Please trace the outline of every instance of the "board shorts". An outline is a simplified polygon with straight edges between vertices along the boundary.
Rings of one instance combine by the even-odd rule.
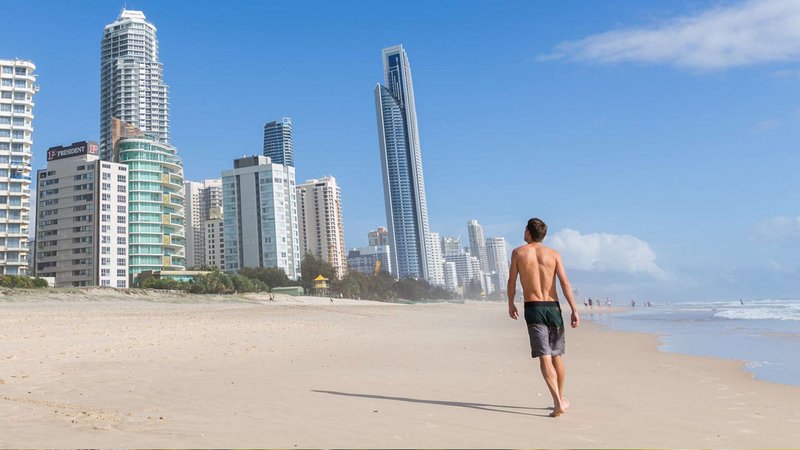
[[[559,301],[529,301],[524,303],[524,315],[527,325],[530,341],[532,359],[545,355],[558,356],[564,354],[565,350],[564,324]]]

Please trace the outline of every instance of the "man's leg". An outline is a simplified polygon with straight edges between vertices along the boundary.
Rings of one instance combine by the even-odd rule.
[[[553,367],[554,367],[557,377],[557,382],[559,393],[561,397],[563,407],[566,409],[569,407],[569,401],[565,397],[564,391],[565,373],[563,362],[561,355],[556,356],[552,356]]]
[[[554,404],[554,410],[550,415],[553,417],[559,416],[565,412],[563,405],[561,396],[558,385],[557,373],[553,365],[553,360],[551,355],[543,355],[539,357],[540,361],[540,368],[543,376],[552,396]]]

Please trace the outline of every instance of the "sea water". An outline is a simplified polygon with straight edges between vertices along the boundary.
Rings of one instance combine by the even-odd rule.
[[[800,299],[785,299],[745,300],[743,305],[738,299],[734,301],[718,302],[684,302],[656,305],[649,307],[638,306],[627,312],[615,314],[595,314],[596,310],[580,308],[581,315],[616,330],[653,333],[659,336],[661,351],[739,360],[744,361],[746,369],[759,379],[767,381],[800,386]]]

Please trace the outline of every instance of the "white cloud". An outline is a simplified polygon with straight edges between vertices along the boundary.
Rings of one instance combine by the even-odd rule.
[[[549,244],[561,253],[565,266],[570,269],[598,272],[620,272],[633,274],[640,273],[648,274],[658,279],[668,279],[668,274],[655,263],[656,254],[647,243],[633,236],[601,233],[582,234],[578,231],[566,228],[559,231],[549,238]]]
[[[561,42],[551,54],[542,56],[540,60],[564,59],[578,61],[591,61],[603,63],[632,62],[670,65],[705,70],[715,70],[761,63],[782,62],[800,59],[800,0],[752,0],[727,7],[718,7],[696,15],[680,17],[657,26],[614,30],[575,41]]]
[[[759,239],[770,243],[783,244],[789,244],[800,243],[800,217],[793,218],[778,216],[756,224],[755,229],[756,235]]]

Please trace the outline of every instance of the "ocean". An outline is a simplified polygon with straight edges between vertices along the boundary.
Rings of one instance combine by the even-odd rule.
[[[759,379],[771,382],[800,386],[800,299],[779,299],[745,300],[743,306],[738,299],[734,301],[714,302],[680,302],[656,305],[649,307],[639,306],[627,312],[615,314],[594,314],[592,310],[579,305],[581,316],[609,327],[614,330],[652,333],[659,335],[661,351],[745,361],[745,369]]]

